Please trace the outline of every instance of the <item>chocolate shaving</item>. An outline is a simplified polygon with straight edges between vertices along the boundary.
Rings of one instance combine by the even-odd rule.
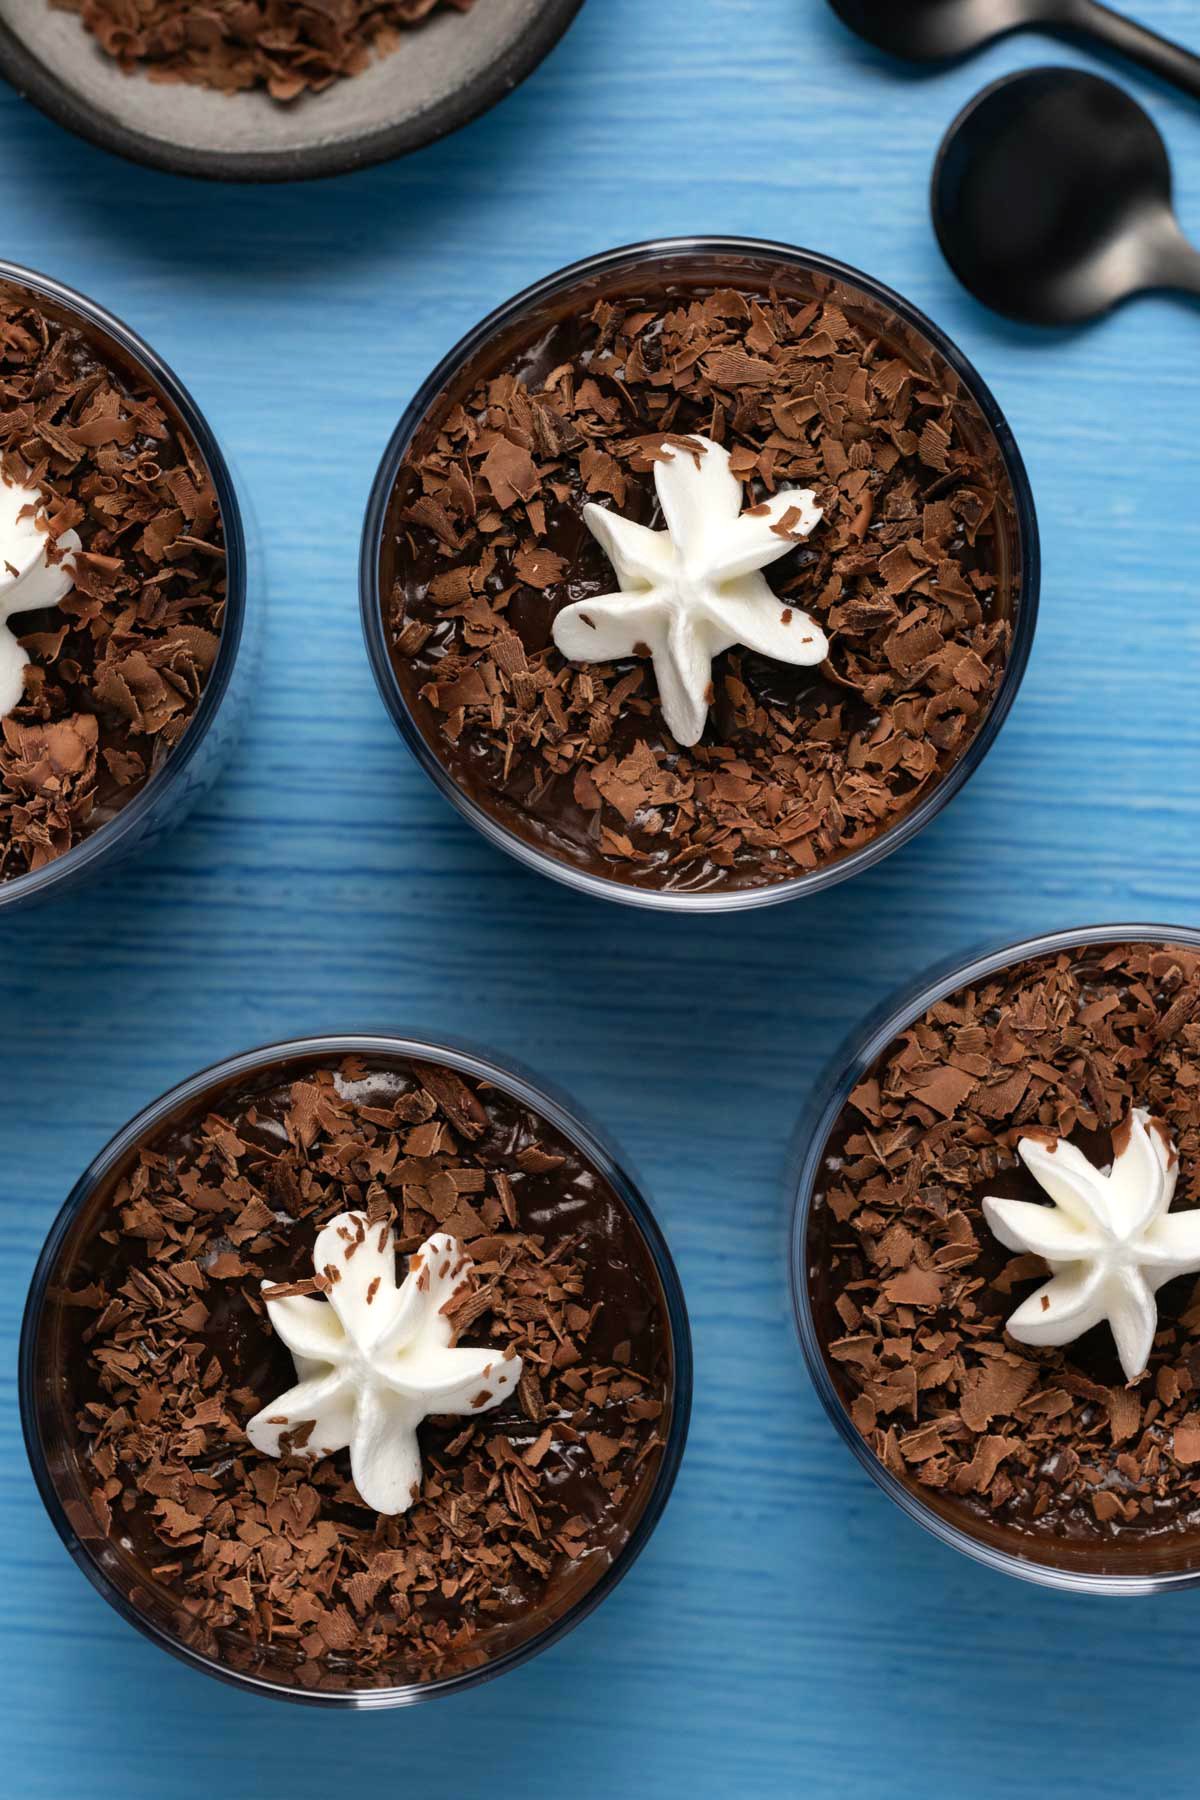
[[[185,82],[232,94],[264,87],[273,99],[285,103],[366,71],[375,56],[396,53],[405,33],[440,11],[467,13],[473,0],[276,0],[111,0],[49,0],[53,7],[78,14],[103,51],[118,61],[126,75],[145,71],[155,82]]]

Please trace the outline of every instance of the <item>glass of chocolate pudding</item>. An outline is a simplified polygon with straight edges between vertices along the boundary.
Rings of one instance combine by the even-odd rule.
[[[55,895],[110,867],[175,824],[215,777],[236,738],[254,672],[247,611],[247,546],[234,481],[209,426],[174,373],[121,322],[62,283],[0,261],[0,471],[6,542],[36,515],[41,546],[36,572],[17,566],[7,548],[0,573],[0,689],[0,909]],[[43,563],[71,573],[42,605],[40,581]]]
[[[796,1141],[791,1269],[797,1325],[809,1371],[831,1419],[869,1473],[901,1508],[945,1543],[1002,1572],[1053,1587],[1109,1594],[1142,1593],[1200,1582],[1200,1051],[1200,931],[1115,924],[1040,937],[944,969],[889,1006],[854,1037],[811,1107]]]
[[[954,795],[988,750],[1015,696],[1032,642],[1039,587],[1038,533],[1028,481],[1008,425],[978,374],[933,323],[870,277],[805,250],[745,239],[693,239],[622,248],[554,274],[486,317],[433,372],[401,419],[372,488],[362,541],[361,598],[368,651],[385,704],[419,762],[447,798],[491,841],[542,873],[608,899],[673,910],[730,910],[794,898],[851,876],[907,841]],[[699,493],[692,510],[664,499],[664,463]],[[635,571],[612,561],[612,539],[633,550]]]
[[[129,1622],[193,1667],[261,1693],[333,1706],[392,1707],[459,1690],[516,1666],[575,1627],[631,1567],[660,1518],[682,1458],[691,1401],[691,1350],[685,1303],[669,1251],[640,1191],[590,1126],[523,1076],[459,1048],[385,1036],[287,1042],[239,1056],[183,1082],[124,1127],[78,1182],[50,1234],[32,1283],[22,1334],[19,1387],[27,1449],[46,1509],[88,1579]],[[382,1356],[389,1372],[355,1407],[340,1437],[321,1422],[313,1383],[328,1385],[342,1318],[357,1345],[343,1371]],[[407,1413],[406,1338],[391,1321],[411,1302],[441,1343],[424,1355],[425,1399]],[[400,1497],[380,1491],[380,1473],[406,1432],[415,1432],[411,1486]],[[430,1376],[430,1359],[469,1372],[455,1399]],[[364,1347],[362,1318],[388,1353]],[[358,1323],[344,1300],[357,1281]]]

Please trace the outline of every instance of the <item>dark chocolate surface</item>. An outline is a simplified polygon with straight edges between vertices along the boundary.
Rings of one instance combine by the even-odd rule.
[[[1061,1550],[1079,1566],[1120,1569],[1128,1559],[1200,1557],[1200,1283],[1186,1275],[1158,1291],[1159,1329],[1147,1375],[1127,1386],[1107,1324],[1060,1350],[1027,1348],[1006,1335],[1003,1322],[1048,1274],[1040,1258],[1012,1255],[991,1234],[981,1208],[985,1194],[1050,1204],[1015,1152],[1020,1138],[1035,1130],[1069,1138],[1101,1169],[1112,1162],[1112,1139],[1136,1104],[1163,1120],[1180,1153],[1175,1211],[1200,1202],[1200,1097],[1195,1084],[1200,998],[1200,958],[1185,946],[1104,946],[1028,961],[940,1003],[896,1040],[855,1091],[828,1143],[808,1228],[808,1265],[814,1317],[832,1379],[855,1423],[884,1464],[940,1511],[989,1541],[1036,1556]]]
[[[767,886],[841,858],[893,825],[959,761],[986,715],[1003,676],[1016,604],[1017,539],[1009,481],[982,415],[932,347],[863,294],[789,267],[697,257],[659,282],[646,270],[544,305],[477,353],[421,428],[392,496],[381,569],[396,674],[420,730],[457,785],[509,830],[576,868],[641,887],[690,891]],[[714,701],[703,743],[691,752],[676,746],[661,717],[649,661],[567,666],[552,643],[552,622],[562,607],[614,589],[614,571],[581,516],[589,500],[660,529],[651,453],[665,432],[711,436],[732,450],[750,504],[777,488],[812,486],[827,516],[809,539],[766,572],[775,593],[811,613],[831,636],[831,658],[818,669],[792,668],[735,648],[714,663]]]
[[[444,1071],[373,1057],[269,1070],[190,1109],[93,1202],[75,1233],[43,1328],[46,1371],[61,1393],[63,1440],[57,1479],[73,1520],[120,1585],[140,1590],[152,1614],[222,1663],[312,1687],[395,1685],[465,1671],[516,1647],[556,1621],[618,1557],[651,1491],[673,1399],[671,1346],[661,1287],[648,1249],[621,1199],[570,1143],[511,1097]],[[342,1209],[365,1208],[382,1217],[392,1204],[399,1253],[410,1254],[436,1229],[458,1236],[476,1264],[471,1296],[454,1316],[460,1342],[516,1349],[526,1360],[518,1393],[478,1419],[428,1420],[420,1429],[425,1488],[411,1512],[389,1520],[365,1509],[349,1482],[349,1456],[276,1462],[250,1449],[242,1428],[256,1410],[295,1382],[292,1360],[265,1320],[258,1284],[310,1278],[316,1229]]]
[[[6,477],[41,494],[52,537],[74,528],[84,547],[74,561],[75,586],[56,607],[12,616],[10,627],[30,655],[22,701],[0,725],[0,881],[38,869],[107,825],[152,779],[188,727],[216,658],[225,611],[225,559],[222,523],[211,477],[197,450],[165,402],[100,334],[15,284],[0,284],[0,460]]]

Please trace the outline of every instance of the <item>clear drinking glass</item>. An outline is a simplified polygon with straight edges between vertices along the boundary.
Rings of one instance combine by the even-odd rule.
[[[690,913],[736,911],[809,895],[869,868],[916,835],[961,789],[991,746],[1017,694],[1032,646],[1040,587],[1040,551],[1033,498],[1019,450],[999,406],[973,366],[943,332],[910,303],[864,273],[810,251],[750,238],[716,237],[663,240],[614,250],[563,269],[521,292],[482,321],[438,365],[407,407],[385,452],[369,497],[361,544],[360,592],[363,627],[372,668],[385,706],[416,759],[440,791],[484,837],[531,868],[589,894],[637,906]],[[712,269],[714,280],[775,282],[786,295],[789,276],[801,274],[856,297],[863,312],[886,319],[920,365],[941,362],[956,374],[975,405],[1006,474],[1012,498],[1011,542],[1006,544],[1013,633],[1009,662],[991,709],[957,763],[899,821],[862,848],[806,874],[756,888],[684,892],[640,888],[584,870],[530,842],[485,810],[447,771],[412,712],[391,656],[384,611],[390,581],[387,515],[396,480],[411,446],[447,397],[460,398],[466,372],[483,349],[525,330],[542,314],[548,324],[570,310],[583,310],[628,278],[694,278],[700,260]]]
[[[613,1151],[576,1110],[522,1073],[463,1046],[383,1036],[334,1036],[304,1039],[268,1046],[229,1059],[197,1074],[149,1105],[118,1133],[81,1176],[54,1224],[36,1267],[23,1320],[19,1359],[19,1395],[25,1442],[39,1492],[58,1534],[85,1575],[120,1615],[168,1652],[211,1675],[258,1693],[335,1708],[372,1709],[405,1705],[472,1687],[522,1663],[569,1632],[605,1598],[632,1566],[660,1520],[680,1465],[687,1436],[692,1394],[692,1352],[684,1295],[667,1244],[639,1188]],[[305,1685],[293,1668],[225,1628],[218,1632],[188,1617],[165,1589],[148,1589],[142,1574],[111,1537],[97,1538],[75,1528],[87,1515],[88,1482],[73,1443],[66,1369],[65,1306],[61,1299],[77,1250],[139,1145],[230,1084],[266,1071],[302,1071],[350,1055],[430,1063],[493,1085],[537,1115],[572,1144],[615,1191],[642,1237],[661,1287],[671,1350],[673,1400],[659,1465],[636,1513],[629,1536],[595,1579],[581,1578],[547,1626],[475,1668],[425,1683],[352,1687],[347,1676],[330,1674],[327,1685]]]
[[[1014,964],[1068,950],[1125,943],[1176,944],[1200,951],[1200,929],[1143,925],[1081,927],[983,952],[965,961],[950,960],[880,1008],[847,1040],[806,1110],[796,1136],[788,1187],[793,1206],[790,1269],[795,1320],[810,1377],[832,1422],[870,1476],[902,1510],[942,1541],[992,1569],[1052,1588],[1102,1594],[1142,1594],[1200,1583],[1200,1552],[1169,1544],[1123,1549],[1106,1561],[1102,1546],[1034,1538],[978,1520],[966,1530],[961,1510],[939,1504],[936,1494],[901,1480],[884,1466],[853,1423],[824,1353],[813,1312],[809,1280],[808,1235],[815,1194],[828,1143],[851,1093],[896,1038],[939,1001]]]
[[[110,869],[135,850],[144,848],[175,826],[213,782],[236,742],[251,688],[258,626],[257,608],[248,606],[250,554],[238,497],[228,465],[207,422],[174,372],[132,330],[92,301],[51,278],[0,259],[0,289],[29,293],[44,312],[77,328],[107,362],[159,394],[175,427],[193,441],[213,480],[225,535],[227,596],[219,649],[196,710],[181,739],[162,766],[112,820],[47,865],[0,883],[0,911],[56,896]]]

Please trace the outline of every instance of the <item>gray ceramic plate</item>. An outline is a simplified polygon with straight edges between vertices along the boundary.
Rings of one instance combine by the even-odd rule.
[[[331,175],[401,155],[455,130],[500,100],[533,70],[566,30],[583,0],[479,0],[472,14],[442,13],[408,36],[397,54],[376,60],[368,71],[283,107],[259,91],[231,97],[184,84],[160,85],[140,75],[126,75],[97,46],[75,15],[51,9],[45,0],[0,0],[0,69],[19,91],[61,124],[107,149],[174,173],[233,180],[276,181]]]

